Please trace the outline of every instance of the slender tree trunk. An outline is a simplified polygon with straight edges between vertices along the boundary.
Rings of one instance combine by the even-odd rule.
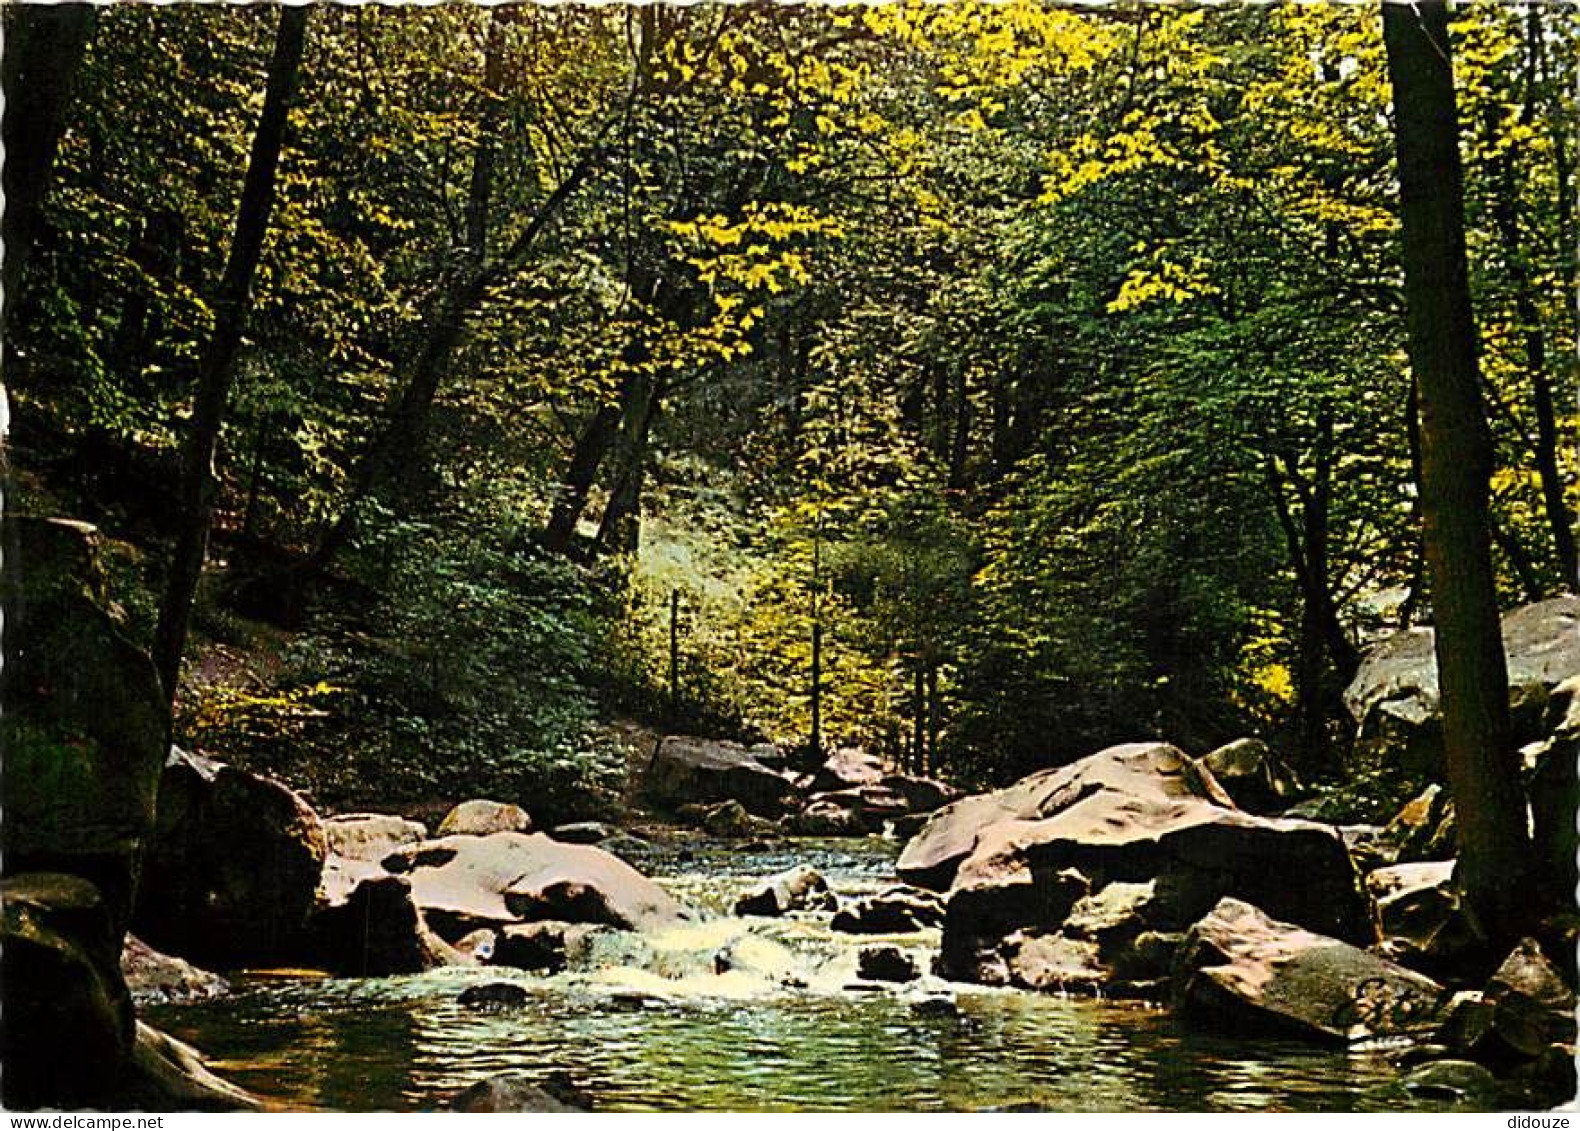
[[[928,662],[926,674],[927,698],[927,735],[926,758],[920,772],[924,775],[935,771],[938,764],[938,747],[941,728],[941,711],[939,693],[939,664],[935,659]]]
[[[252,304],[251,287],[273,205],[276,171],[283,142],[289,103],[295,88],[302,53],[309,7],[282,7],[267,82],[265,98],[249,156],[233,237],[215,305],[214,329],[205,350],[197,382],[191,428],[187,442],[179,498],[179,527],[155,634],[153,656],[168,700],[174,701],[193,600],[205,557],[217,487],[214,460],[238,353]]]
[[[0,227],[6,253],[0,275],[4,313],[0,313],[0,327],[11,309],[39,228],[39,216],[51,176],[72,85],[94,26],[97,9],[91,4],[8,4],[4,10],[4,55],[0,70],[6,102],[2,127],[5,152],[3,182],[5,205]]]
[[[597,534],[597,543],[614,552],[632,552],[637,548],[639,536],[639,508],[649,450],[649,436],[663,396],[662,380],[656,376],[640,375],[633,389],[633,395],[624,409],[619,442],[619,466]]]
[[[1394,102],[1409,353],[1421,400],[1423,538],[1432,582],[1437,663],[1449,781],[1455,798],[1458,835],[1458,879],[1476,927],[1491,943],[1507,942],[1532,910],[1525,884],[1531,852],[1508,711],[1507,676],[1489,542],[1489,483],[1493,458],[1492,441],[1480,393],[1476,341],[1463,228],[1463,187],[1446,6],[1441,0],[1383,4],[1383,31]]]
[[[922,661],[919,654],[913,673],[912,756],[911,772],[922,776],[925,772],[926,687]]]
[[[550,549],[561,553],[570,545],[600,466],[617,439],[621,410],[618,405],[605,404],[600,406],[589,419],[575,445],[565,477],[559,485],[544,539]]]

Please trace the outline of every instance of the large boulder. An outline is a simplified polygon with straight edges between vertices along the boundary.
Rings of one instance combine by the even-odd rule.
[[[1004,976],[1002,941],[1019,931],[1042,937],[1060,932],[1079,904],[1087,909],[1066,934],[1092,942],[1100,932],[1081,923],[1099,917],[1105,897],[1116,909],[1125,939],[1115,939],[1115,949],[1145,931],[1182,930],[1226,895],[1255,901],[1279,915],[1320,931],[1365,942],[1373,941],[1370,909],[1348,850],[1338,829],[1312,822],[1258,817],[1218,803],[1212,779],[1173,748],[1159,743],[1114,747],[1019,787],[1020,798],[1035,797],[1035,819],[995,819],[976,830],[968,855],[957,865],[947,901],[940,961],[941,971],[962,979],[995,981]],[[946,808],[939,843],[947,848],[964,842]],[[913,841],[900,861],[936,865],[943,853],[924,854]],[[1104,897],[1106,889],[1115,884],[1136,885]],[[991,816],[1003,808],[983,803],[979,811]],[[940,831],[930,824],[917,841]]]
[[[1291,770],[1275,756],[1266,743],[1254,738],[1243,738],[1215,749],[1201,758],[1200,763],[1224,789],[1239,807],[1255,813],[1271,813],[1286,807],[1293,801],[1299,786]]]
[[[860,748],[842,747],[829,754],[822,765],[815,771],[807,788],[808,793],[832,792],[869,785],[878,785],[887,774],[882,759],[877,755]]]
[[[307,921],[301,952],[308,963],[339,975],[364,977],[417,972],[456,962],[456,955],[429,927],[414,898],[410,880],[369,862],[332,856],[325,862],[317,902]]]
[[[135,1034],[133,1004],[119,966],[120,937],[111,910],[95,886],[81,877],[57,873],[26,873],[0,881],[0,1070],[0,1099],[8,1110],[47,1106],[67,1109],[109,1105],[120,1085],[133,1048]]]
[[[1390,636],[1367,654],[1345,694],[1346,705],[1358,726],[1358,749],[1365,755],[1384,758],[1405,773],[1426,780],[1442,780],[1444,772],[1440,705],[1432,628],[1415,628]],[[1518,742],[1522,744],[1540,739],[1545,712],[1553,690],[1564,681],[1580,673],[1580,597],[1564,596],[1517,608],[1502,617],[1502,635],[1508,666],[1509,696]]]
[[[130,918],[140,859],[154,826],[156,798],[167,745],[168,706],[151,660],[131,638],[108,593],[100,563],[102,542],[94,527],[66,520],[8,517],[0,523],[0,612],[3,616],[0,679],[0,792],[6,805],[0,843],[6,873],[63,872],[89,878],[99,889],[114,932],[123,932]]]
[[[545,835],[504,832],[482,836],[459,835],[427,841],[398,850],[384,861],[386,869],[409,877],[414,898],[429,924],[444,938],[452,942],[479,928],[494,928],[517,921],[546,919],[605,924],[627,929],[644,929],[669,925],[686,917],[684,911],[663,889],[618,858],[595,847],[558,842]]]
[[[644,774],[644,789],[652,798],[667,805],[706,804],[735,800],[756,816],[773,818],[782,814],[796,789],[790,778],[760,763],[747,747],[732,742],[684,736],[668,736],[661,741]]]
[[[533,823],[528,813],[518,805],[483,799],[473,799],[457,805],[446,814],[437,827],[436,836],[441,837],[456,835],[486,835],[498,832],[512,832],[529,833],[533,831]]]
[[[1480,958],[1483,948],[1463,908],[1453,876],[1453,860],[1399,864],[1375,870],[1366,876],[1367,889],[1375,902],[1384,955],[1400,963],[1442,977],[1464,974]]]
[[[145,862],[134,921],[139,935],[155,946],[216,970],[286,962],[315,908],[326,854],[326,838],[318,817],[298,795],[280,783],[173,748],[161,779],[156,831]]]
[[[1169,798],[1226,799],[1220,787],[1179,750],[1162,742],[1115,746],[1065,766],[1040,771],[1000,790],[963,797],[939,809],[904,849],[895,867],[901,879],[914,885],[947,891],[960,864],[974,852],[981,832],[1008,821],[1035,821],[1062,811],[1087,794],[1102,790],[1134,791],[1138,789]]]
[[[351,860],[378,862],[400,847],[427,839],[427,828],[420,822],[388,814],[357,813],[333,816],[322,819],[328,853],[333,856]]]
[[[133,936],[126,936],[122,950],[120,962],[121,971],[135,1003],[164,1004],[188,1002],[222,996],[230,991],[230,984],[221,976],[197,967],[183,959],[160,952]]]
[[[1378,1038],[1427,1037],[1438,1027],[1450,994],[1432,980],[1351,945],[1271,918],[1253,905],[1226,898],[1189,931],[1176,961],[1173,996],[1175,1010],[1188,1021],[1237,1033],[1259,1030],[1330,1043],[1347,1043]]]

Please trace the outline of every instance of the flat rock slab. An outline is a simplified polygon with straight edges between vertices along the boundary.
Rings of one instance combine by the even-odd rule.
[[[1236,1032],[1255,1028],[1331,1043],[1349,1043],[1383,1037],[1431,1035],[1441,1021],[1451,995],[1432,980],[1349,944],[1273,919],[1254,906],[1235,899],[1224,899],[1188,933],[1179,953],[1174,982],[1174,1007],[1185,1018]]]
[[[661,887],[618,858],[595,847],[562,843],[542,834],[503,832],[483,836],[459,835],[432,840],[400,850],[385,860],[386,868],[409,876],[415,901],[436,931],[451,942],[481,927],[496,927],[517,921],[545,919],[606,924],[626,929],[645,929],[673,924],[685,918],[685,911]]]

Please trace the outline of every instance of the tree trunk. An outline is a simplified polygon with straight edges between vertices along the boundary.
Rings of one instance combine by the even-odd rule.
[[[6,314],[13,305],[38,228],[39,218],[63,127],[70,90],[96,21],[96,7],[88,4],[9,4],[4,11],[4,57],[0,68],[5,96],[3,131],[5,157],[3,179],[5,205],[0,227],[6,253],[0,277]]]
[[[1383,3],[1383,30],[1394,103],[1409,355],[1418,386],[1421,415],[1421,491],[1426,557],[1432,580],[1436,650],[1449,781],[1455,799],[1459,850],[1457,876],[1476,929],[1493,945],[1508,941],[1533,909],[1526,885],[1531,850],[1508,711],[1507,676],[1489,541],[1489,483],[1494,451],[1479,388],[1477,349],[1463,227],[1463,187],[1446,6],[1441,0],[1419,0],[1415,4]]]
[[[554,504],[544,537],[545,545],[557,552],[562,552],[569,547],[601,464],[617,439],[621,410],[618,405],[604,404],[599,407],[589,419],[575,445],[565,477],[558,486]]]
[[[213,332],[206,346],[197,380],[191,429],[186,446],[179,498],[178,532],[154,638],[153,658],[168,700],[173,704],[188,630],[191,608],[205,557],[217,487],[214,459],[241,342],[252,304],[251,287],[274,201],[275,177],[284,136],[288,106],[294,92],[302,54],[309,7],[282,7],[268,75],[265,98],[249,156],[232,241],[215,305]]]
[[[662,379],[640,374],[633,388],[633,395],[624,407],[619,444],[619,466],[597,534],[597,542],[610,551],[632,553],[637,549],[640,529],[639,510],[649,450],[649,435],[663,396]]]

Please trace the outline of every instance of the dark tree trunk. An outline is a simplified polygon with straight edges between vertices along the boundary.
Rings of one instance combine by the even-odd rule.
[[[606,404],[600,406],[589,419],[575,445],[565,477],[558,486],[554,504],[544,538],[546,546],[562,553],[570,544],[603,460],[616,443],[622,411],[619,405]]]
[[[1463,187],[1446,6],[1441,0],[1383,4],[1383,30],[1394,103],[1409,355],[1419,390],[1421,417],[1421,484],[1425,551],[1432,582],[1436,648],[1448,774],[1455,800],[1458,835],[1458,880],[1477,929],[1492,943],[1508,942],[1533,910],[1525,879],[1530,869],[1531,851],[1508,710],[1507,675],[1489,541],[1489,483],[1493,458],[1492,441],[1481,397],[1463,225]]]
[[[597,534],[597,543],[614,552],[632,552],[637,549],[640,529],[639,510],[649,452],[649,436],[663,396],[662,380],[652,376],[640,375],[633,386],[633,392],[623,410],[619,443],[619,466]]]
[[[0,73],[5,99],[3,134],[5,154],[3,181],[5,204],[0,230],[6,252],[0,276],[5,310],[10,311],[38,230],[40,215],[64,123],[69,93],[96,20],[96,7],[86,4],[8,4],[4,11],[4,53]]]
[[[273,205],[276,172],[283,141],[289,103],[294,92],[302,54],[309,7],[282,7],[268,75],[265,99],[251,148],[228,258],[215,303],[213,332],[204,351],[196,386],[191,427],[185,449],[179,497],[178,532],[155,633],[153,655],[168,700],[174,701],[193,600],[205,557],[217,487],[214,460],[237,357],[252,304],[252,284]]]

